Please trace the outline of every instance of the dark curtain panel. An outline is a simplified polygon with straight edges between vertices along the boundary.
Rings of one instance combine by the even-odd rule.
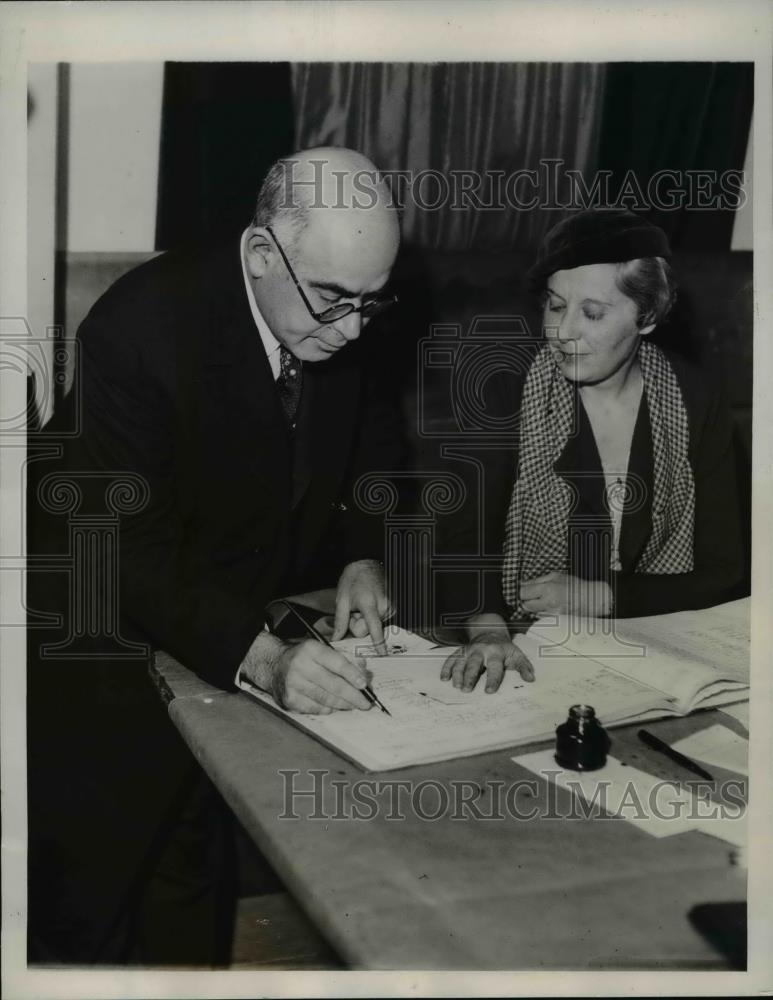
[[[292,151],[294,127],[290,73],[288,63],[194,63],[172,62],[165,65],[161,140],[156,249],[166,249],[182,243],[230,236],[242,230],[251,219],[259,185],[268,168],[277,158]]]
[[[449,176],[454,171],[471,171],[482,177],[481,199],[491,198],[486,184],[496,170],[507,176],[517,170],[539,170],[541,159],[562,159],[568,168],[583,170],[595,164],[606,69],[599,64],[397,63],[292,64],[296,107],[296,145],[302,147],[328,144],[355,147],[371,157],[381,170],[437,171]],[[421,208],[414,199],[406,198],[403,229],[407,242],[423,248],[447,250],[497,250],[536,245],[546,229],[560,217],[556,213],[511,207],[490,211],[451,207],[447,201],[436,209]],[[421,197],[425,204],[436,198],[429,178]],[[533,192],[527,185],[515,199],[525,201]]]
[[[743,169],[753,103],[753,64],[739,63],[619,63],[607,65],[607,83],[601,129],[598,167],[613,171],[612,191],[618,190],[630,170],[645,193],[652,177],[660,170],[675,171],[689,187],[686,171],[717,172],[717,185],[704,180],[704,196],[720,193],[719,178],[724,171]],[[735,210],[695,210],[685,206],[671,210],[653,209],[649,217],[666,230],[675,248],[713,250],[729,249]]]

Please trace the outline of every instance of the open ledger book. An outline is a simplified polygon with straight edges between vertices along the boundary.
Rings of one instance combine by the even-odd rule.
[[[455,758],[552,738],[574,703],[591,704],[604,725],[610,726],[669,715],[684,715],[696,709],[740,701],[748,697],[750,634],[750,601],[746,599],[708,609],[638,619],[614,620],[542,619],[516,642],[535,665],[535,682],[525,683],[517,672],[508,671],[498,692],[486,695],[482,681],[468,694],[439,679],[442,664],[453,648],[441,648],[414,634],[392,627],[387,633],[388,656],[378,657],[364,640],[347,639],[335,644],[342,652],[368,657],[373,689],[391,713],[391,718],[378,710],[339,712],[324,716],[302,715],[278,709],[273,699],[242,679],[238,686],[365,770],[378,771]]]

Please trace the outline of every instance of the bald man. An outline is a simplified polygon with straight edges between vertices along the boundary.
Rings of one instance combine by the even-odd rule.
[[[379,549],[383,529],[353,504],[350,489],[363,471],[395,468],[396,429],[366,384],[362,329],[391,300],[385,290],[400,242],[396,214],[372,163],[354,151],[325,148],[305,151],[274,165],[260,190],[254,219],[237,240],[205,252],[187,250],[161,255],[124,276],[95,304],[79,330],[81,364],[73,397],[81,400],[81,433],[67,447],[67,466],[83,490],[96,486],[95,510],[104,510],[105,483],[129,477],[142,484],[143,506],[120,517],[119,611],[123,636],[165,650],[209,682],[232,691],[239,673],[297,712],[369,711],[363,662],[352,662],[318,641],[285,644],[265,629],[265,607],[274,598],[337,582],[335,630],[383,640],[382,621],[390,613]],[[211,908],[222,898],[223,878],[214,878],[228,851],[200,860],[214,840],[194,832],[215,815],[211,800],[198,792],[192,757],[174,731],[140,661],[97,659],[85,648],[82,662],[45,661],[32,640],[29,671],[30,957],[50,961],[222,962],[229,935],[212,938]],[[205,881],[182,892],[181,862],[193,858]],[[334,577],[319,579],[337,559]]]
[[[121,611],[134,632],[220,687],[232,690],[237,668],[287,708],[303,712],[368,709],[363,668],[316,642],[284,647],[263,629],[265,605],[275,597],[298,592],[313,571],[319,544],[338,510],[343,557],[349,557],[338,582],[335,638],[350,627],[383,641],[381,620],[389,611],[378,550],[366,551],[362,521],[346,492],[354,474],[384,465],[385,457],[372,451],[361,373],[363,356],[353,348],[368,320],[391,300],[382,297],[399,246],[398,218],[373,164],[358,152],[321,147],[299,153],[274,165],[259,192],[255,216],[238,243],[204,255],[165,254],[121,279],[93,308],[80,330],[84,424],[75,467],[134,472],[149,485],[148,506],[121,522]]]
[[[318,365],[327,364],[359,337],[364,323],[392,301],[383,295],[399,245],[398,223],[388,188],[380,181],[374,164],[357,152],[336,148],[317,148],[297,154],[273,166],[260,192],[255,218],[241,239],[242,260],[253,303],[253,315],[276,378],[281,379],[279,367],[282,348],[299,363],[289,371],[309,376]],[[367,681],[362,664],[355,664],[316,641],[288,648],[263,631],[247,652],[241,672],[261,688],[272,691],[282,706],[304,713],[370,708],[361,690]],[[350,563],[341,574],[337,591],[334,639],[342,637],[348,628],[360,636],[369,632],[377,647],[383,643],[382,618],[390,611],[380,564],[362,560]],[[335,450],[341,447],[346,414],[338,413],[339,427],[310,458],[326,466]],[[348,406],[349,420],[357,412]]]

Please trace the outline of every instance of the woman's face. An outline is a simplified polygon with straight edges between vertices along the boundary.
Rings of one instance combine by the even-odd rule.
[[[616,264],[600,263],[556,272],[548,279],[543,321],[546,339],[564,377],[581,384],[597,384],[606,381],[624,366],[637,349],[640,336],[650,332],[654,325],[639,329],[636,322],[637,310],[635,303],[618,289],[615,282]]]

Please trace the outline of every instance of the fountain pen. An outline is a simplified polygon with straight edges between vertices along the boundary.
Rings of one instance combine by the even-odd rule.
[[[311,636],[330,648],[334,648],[330,642],[316,629],[314,625],[307,621],[290,602],[281,599],[281,602],[304,626]],[[382,703],[369,685],[368,685],[361,691],[371,704],[379,707],[381,711],[391,717],[391,714]]]

